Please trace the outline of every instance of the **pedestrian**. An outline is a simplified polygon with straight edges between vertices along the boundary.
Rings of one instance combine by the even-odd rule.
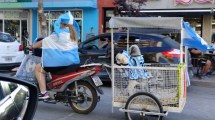
[[[209,70],[211,66],[211,61],[206,59],[200,56],[204,54],[199,50],[195,48],[190,48],[188,49],[191,55],[192,63],[194,66],[200,66],[201,69],[199,70],[201,70],[199,75],[201,79],[202,78],[206,78],[205,77],[209,71]]]
[[[86,39],[88,39],[95,36],[94,29],[95,28],[91,27],[90,32],[86,34]]]

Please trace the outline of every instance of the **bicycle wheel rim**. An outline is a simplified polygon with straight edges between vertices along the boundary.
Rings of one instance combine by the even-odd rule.
[[[137,93],[131,96],[128,100],[126,104],[126,105],[125,109],[128,110],[141,111],[143,112],[136,113],[130,112],[126,112],[126,118],[129,120],[161,120],[163,116],[151,115],[148,114],[144,116],[144,113],[147,112],[159,113],[163,113],[163,110],[161,105],[157,98],[153,96],[154,95],[147,93],[143,93],[143,92],[141,93]]]

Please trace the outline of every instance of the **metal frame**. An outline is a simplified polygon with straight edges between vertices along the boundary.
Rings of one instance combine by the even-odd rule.
[[[119,68],[125,68],[127,67],[119,66],[115,66],[114,61],[114,44],[115,44],[113,39],[114,33],[114,29],[112,28],[126,27],[126,21],[127,22],[129,22],[128,18],[124,17],[125,19],[125,20],[122,18],[116,19],[116,20],[118,23],[121,19],[122,21],[123,22],[118,24],[110,23],[111,33],[111,69],[112,91],[112,95],[114,95],[114,91],[115,83],[114,85],[115,77],[115,73],[114,69]],[[161,70],[176,70],[183,71],[186,70],[182,67],[167,67],[169,68],[163,67],[159,67],[161,68],[155,67],[133,67],[129,66],[129,69],[135,68],[136,69],[141,69],[148,68],[156,70],[160,69]],[[134,24],[136,23],[132,21],[135,20],[136,18],[131,18],[131,20],[129,20],[133,22],[133,26],[130,23],[127,28],[128,28],[127,33],[127,51],[129,47],[129,29],[130,27],[136,27],[138,26],[139,28],[144,27],[144,24],[140,25],[141,24],[141,18],[137,18],[139,19],[139,22],[138,20],[136,21],[140,23],[136,25]],[[164,107],[167,111],[176,112],[180,112],[183,108],[185,106],[186,98],[185,96],[185,100],[184,98],[182,103],[179,99],[179,106],[183,106],[179,108],[177,107]],[[182,88],[185,87],[184,76],[184,72],[180,72],[180,77],[178,77],[182,80],[179,80],[178,86]],[[183,58],[183,42],[181,41],[180,47],[180,62],[179,66],[184,63]],[[123,103],[120,103],[114,102],[114,98],[113,96],[112,103],[112,110],[113,112],[113,107],[119,107],[123,105]],[[176,29],[179,29],[181,32],[181,39],[182,40],[183,33],[184,34],[182,29],[183,27],[182,22],[183,24],[183,18],[179,18],[181,23],[179,28],[177,28]],[[184,90],[180,89],[177,91],[182,92],[187,92],[183,89]],[[157,25],[158,28],[162,28],[162,26],[158,24],[157,23],[158,27]],[[152,18],[155,19],[163,19],[160,17],[155,17],[157,18]],[[187,64],[187,60],[185,60],[185,67]],[[162,116],[168,115],[166,114],[162,114]],[[148,18],[146,17],[143,18],[143,20]],[[152,26],[152,28],[155,27],[156,29],[156,26]],[[146,23],[148,21],[142,21]],[[187,56],[186,53],[187,52],[185,52],[185,56]],[[174,25],[172,29],[175,29],[174,27]],[[169,24],[168,21],[166,24]],[[185,51],[187,51],[187,47],[186,49]],[[119,109],[122,110],[123,112],[123,109]],[[169,25],[169,26],[167,25],[169,27],[171,26]],[[115,18],[117,17],[112,17]],[[135,111],[138,112],[140,111]],[[125,26],[123,26],[124,24]]]

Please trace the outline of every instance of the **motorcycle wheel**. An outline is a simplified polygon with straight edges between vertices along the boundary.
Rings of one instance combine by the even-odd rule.
[[[83,114],[87,114],[91,112],[96,107],[98,99],[98,96],[96,91],[94,87],[90,84],[87,82],[81,81],[77,83],[78,98],[74,100],[75,99],[68,99],[68,102],[72,109],[77,113]],[[74,94],[71,96],[76,96],[75,89],[75,85],[71,85],[73,86],[69,87],[70,90],[73,91]]]

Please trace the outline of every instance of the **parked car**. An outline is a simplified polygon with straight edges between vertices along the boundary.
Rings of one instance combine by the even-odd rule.
[[[0,70],[10,70],[15,67],[19,66],[21,62],[24,57],[24,54],[22,45],[13,37],[8,33],[0,32]]]
[[[134,33],[129,33],[129,46],[136,44],[138,45],[141,51],[141,52],[144,56],[145,63],[161,63],[176,64],[180,62],[180,47],[179,43],[171,39],[170,37],[156,34],[152,34]],[[82,42],[79,46],[80,57],[83,64],[89,57],[93,62],[101,62],[101,61],[110,63],[110,49],[111,35],[110,33],[106,33],[88,39]],[[125,32],[116,32],[113,34],[114,46],[114,53],[117,54],[117,53],[127,49],[127,33]],[[104,76],[108,77],[107,75],[102,73]]]
[[[33,119],[33,116],[36,110],[37,102],[37,97],[38,93],[37,88],[36,86],[30,83],[11,77],[6,76],[2,74],[0,74],[0,109],[1,107],[0,114],[0,119],[3,120],[29,120]]]

